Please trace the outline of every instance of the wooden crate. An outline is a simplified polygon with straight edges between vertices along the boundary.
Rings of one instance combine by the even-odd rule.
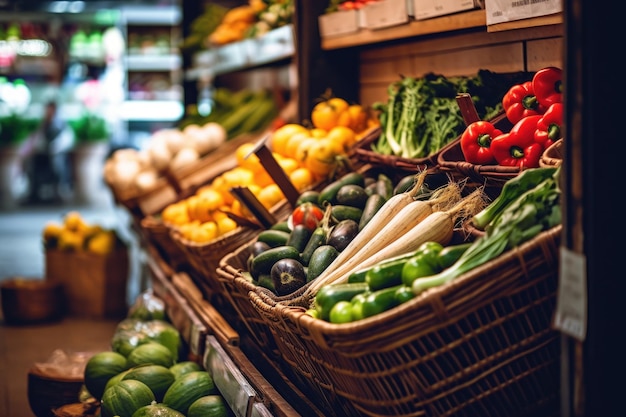
[[[72,252],[55,249],[47,249],[45,255],[45,278],[51,282],[57,282],[63,284],[67,305],[67,314],[75,316],[97,318],[121,318],[125,316],[128,307],[127,300],[127,284],[129,272],[128,248],[120,247],[107,255],[100,255],[88,252]]]

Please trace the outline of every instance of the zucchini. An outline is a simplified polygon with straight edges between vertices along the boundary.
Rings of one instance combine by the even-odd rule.
[[[394,261],[381,264],[375,265],[366,272],[365,277],[365,281],[373,292],[381,289],[399,285],[402,284],[402,270],[407,260],[405,259],[399,259]]]
[[[322,287],[315,296],[315,305],[321,319],[328,321],[330,312],[333,306],[339,301],[349,301],[358,294],[369,291],[369,286],[365,283],[347,283],[343,284],[327,285]]]
[[[398,285],[396,286],[390,287],[378,290],[371,293],[363,300],[362,307],[362,313],[364,318],[370,317],[388,310],[400,304],[396,296],[396,292],[404,285]]]
[[[391,179],[387,175],[380,173],[378,177],[376,184],[376,193],[379,194],[387,200],[393,196],[394,185]]]
[[[308,241],[304,249],[301,254],[301,260],[304,266],[308,266],[310,262],[311,257],[314,251],[319,247],[326,244],[327,237],[325,229],[322,227],[317,227],[313,232]]]
[[[318,205],[319,201],[319,191],[311,190],[306,190],[301,193],[296,201],[295,205],[296,207],[306,202],[309,202]]]
[[[404,177],[399,180],[395,187],[393,191],[394,196],[395,195],[406,192],[410,189],[415,185],[416,176],[412,174]]]
[[[319,195],[318,204],[322,207],[327,203],[333,204],[337,204],[336,197],[338,192],[340,188],[344,185],[351,184],[355,184],[364,187],[364,176],[357,172],[351,172],[343,175],[343,176],[327,185],[320,191]]]
[[[311,230],[309,230],[304,224],[300,224],[295,226],[290,234],[288,239],[285,245],[292,246],[298,250],[298,252],[302,252],[307,244],[312,234]]]
[[[257,242],[261,242],[265,243],[271,247],[269,248],[273,248],[286,245],[289,239],[291,234],[284,231],[271,229],[267,229],[260,232],[257,236]]]
[[[331,214],[338,222],[349,219],[359,223],[362,216],[363,210],[359,208],[345,205],[333,205],[331,208]]]
[[[346,184],[339,189],[336,198],[337,204],[341,205],[345,205],[358,208],[363,209],[368,199],[368,195],[363,187],[355,184]]]
[[[339,251],[334,247],[330,245],[322,245],[313,251],[310,259],[306,276],[306,281],[308,282],[316,278],[335,260],[339,253]]]
[[[259,277],[264,274],[270,274],[272,266],[278,261],[285,258],[289,258],[299,260],[299,251],[291,246],[285,245],[272,248],[254,257],[250,263],[250,272],[253,278],[258,281]]]
[[[368,197],[362,212],[359,222],[359,231],[363,229],[365,226],[373,217],[383,205],[387,200],[379,194],[375,193]]]
[[[289,233],[291,232],[288,221],[285,220],[285,221],[278,222],[271,226],[269,230],[276,230],[283,231]]]
[[[412,252],[393,257],[386,260],[375,265],[359,269],[351,273],[348,278],[348,282],[365,282],[367,273],[372,269],[377,266],[383,267],[388,264],[398,262],[396,261],[401,261],[405,262],[417,254],[417,250],[416,252]]]
[[[444,247],[438,254],[437,258],[439,267],[443,270],[449,267],[455,263],[461,256],[472,244],[471,242],[465,243],[449,246]]]

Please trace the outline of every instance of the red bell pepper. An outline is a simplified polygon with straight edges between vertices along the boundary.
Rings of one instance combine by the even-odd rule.
[[[517,166],[521,169],[539,167],[539,161],[544,149],[543,145],[535,141],[534,134],[537,128],[537,124],[542,115],[532,115],[522,119],[513,126],[509,133],[505,133],[493,139],[491,143],[491,150],[498,164],[504,166]]]
[[[461,148],[466,161],[475,164],[483,165],[496,163],[496,161],[490,148],[491,141],[496,137],[502,134],[501,130],[496,128],[490,121],[476,121],[467,126],[462,135],[460,141]]]
[[[523,118],[527,116],[542,114],[546,110],[538,101],[533,90],[532,81],[528,81],[523,83],[512,86],[503,97],[502,104],[508,119],[512,124],[515,124]]]
[[[562,102],[562,94],[563,90],[562,79],[562,69],[555,67],[546,67],[536,72],[532,80],[533,90],[538,102],[546,109],[552,104]]]
[[[537,123],[537,128],[534,135],[535,141],[541,144],[546,148],[562,137],[563,109],[563,104],[558,102],[552,104],[546,111],[539,121]]]

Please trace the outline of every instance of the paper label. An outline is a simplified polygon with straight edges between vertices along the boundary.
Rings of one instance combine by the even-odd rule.
[[[553,327],[560,331],[581,341],[584,341],[586,336],[587,316],[587,295],[586,272],[586,260],[585,256],[562,247],[560,253],[560,266],[559,281],[556,312],[554,320]]]
[[[563,9],[561,0],[485,0],[485,4],[487,25],[548,15],[562,12]]]

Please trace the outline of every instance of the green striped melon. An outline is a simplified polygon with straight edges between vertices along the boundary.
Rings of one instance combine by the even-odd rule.
[[[175,378],[177,378],[189,372],[198,371],[202,370],[199,364],[193,361],[183,361],[175,364],[168,369],[174,374]]]
[[[171,384],[174,382],[175,378],[174,374],[167,368],[161,365],[145,364],[143,365],[139,365],[128,370],[123,377],[122,380],[130,380],[128,379],[138,380],[146,384],[153,392],[157,401],[161,401],[165,393]]]
[[[186,417],[227,417],[231,416],[230,408],[222,396],[218,394],[213,395],[209,395],[201,397],[195,401],[190,405],[186,415]]]
[[[109,379],[110,380],[106,383],[104,391],[108,390],[110,387],[120,382],[129,370],[125,370]]]
[[[210,374],[206,371],[194,371],[186,374],[175,380],[166,392],[163,399],[164,404],[179,411],[184,414],[186,414],[191,404],[201,397],[214,394],[220,394]]]
[[[168,368],[176,362],[171,351],[165,346],[156,342],[147,342],[149,343],[142,344],[133,349],[128,355],[126,363],[127,368],[131,368],[138,365],[145,364],[152,364],[161,365]]]
[[[84,371],[84,384],[86,388],[93,397],[99,400],[103,395],[107,381],[127,368],[126,364],[127,360],[122,354],[111,351],[103,351],[95,354],[87,361]]]
[[[102,398],[101,405],[101,417],[131,417],[140,408],[144,406],[149,405],[156,401],[154,394],[148,386],[142,382],[137,380],[122,380],[105,391]]]
[[[141,407],[133,413],[132,417],[187,417],[178,411],[171,408],[161,403],[153,403],[153,404]]]

